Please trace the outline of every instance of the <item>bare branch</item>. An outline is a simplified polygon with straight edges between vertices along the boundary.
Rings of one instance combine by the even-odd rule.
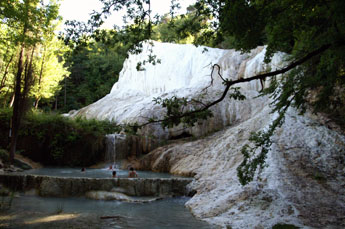
[[[225,79],[224,79],[220,73],[220,71],[221,67],[217,64],[214,64],[212,68],[212,71],[211,76],[213,73],[213,71],[216,66],[218,67],[218,76],[224,81],[222,82],[226,82],[225,83],[229,81]]]
[[[191,99],[191,103],[192,102],[203,105],[204,106],[206,106],[206,104],[201,101],[195,99]]]
[[[164,119],[156,120],[152,120],[146,123],[139,125],[134,126],[140,128],[149,124],[156,123],[189,116],[196,114],[196,113],[205,111],[211,107],[221,102],[226,96],[231,86],[241,83],[248,82],[255,80],[264,80],[268,77],[271,77],[288,72],[290,70],[304,63],[310,59],[322,53],[327,50],[331,47],[335,45],[339,45],[341,46],[345,45],[344,41],[339,43],[331,44],[326,44],[315,50],[309,53],[302,58],[292,62],[284,68],[274,71],[262,74],[259,74],[252,77],[247,78],[243,78],[235,80],[226,80],[219,74],[220,66],[217,64],[213,65],[211,76],[214,70],[215,66],[219,67],[218,74],[225,83],[226,85],[222,94],[219,98],[207,104],[202,104],[202,107],[188,112],[182,113],[178,116],[170,117]]]
[[[224,79],[220,73],[220,71],[221,67],[217,64],[215,64],[212,66],[212,70],[210,75],[211,79],[210,85],[201,90],[203,91],[207,90],[209,87],[213,86],[213,81],[214,81],[213,77],[213,73],[215,69],[216,65],[218,68],[218,75],[222,80],[225,84],[226,82],[228,81]],[[210,64],[212,64],[211,62]]]
[[[222,95],[220,98],[210,103],[206,106],[200,110],[195,110],[195,112],[202,111],[207,109],[222,101],[224,99],[230,88],[232,86],[236,84],[253,81],[254,80],[262,79],[263,80],[267,78],[268,77],[276,76],[277,75],[282,74],[302,64],[313,57],[316,56],[330,48],[333,45],[329,44],[325,44],[327,45],[324,45],[320,48],[308,54],[304,57],[298,60],[291,63],[286,67],[282,69],[271,72],[266,73],[247,78],[243,78],[235,80],[228,80],[226,86]]]

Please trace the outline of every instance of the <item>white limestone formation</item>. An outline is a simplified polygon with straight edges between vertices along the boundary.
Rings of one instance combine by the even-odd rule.
[[[284,125],[276,131],[273,137],[273,144],[267,156],[267,166],[255,180],[245,187],[241,186],[238,180],[236,169],[242,160],[241,149],[247,142],[251,131],[266,130],[274,118],[269,105],[269,99],[265,97],[255,98],[261,88],[260,82],[254,81],[241,85],[242,91],[248,98],[244,101],[225,100],[213,108],[215,117],[188,131],[198,136],[220,128],[222,130],[196,141],[173,143],[156,149],[141,160],[141,168],[150,169],[154,171],[164,171],[184,175],[194,175],[195,179],[190,186],[197,191],[195,195],[187,204],[194,215],[213,224],[228,228],[269,228],[278,223],[292,224],[304,228],[345,228],[345,210],[345,137],[337,130],[325,126],[320,119],[309,113],[301,117],[293,108],[288,110]],[[110,94],[93,104],[73,114],[82,115],[88,118],[108,119],[120,122],[145,121],[145,116],[158,115],[163,111],[157,106],[153,105],[152,98],[160,96],[166,98],[174,95],[188,97],[197,97],[204,88],[211,84],[211,63],[221,65],[220,74],[224,77],[234,79],[251,76],[269,70],[274,70],[282,66],[282,55],[276,55],[270,64],[263,64],[265,48],[259,47],[250,53],[242,54],[233,50],[224,50],[208,48],[208,52],[203,53],[204,47],[196,47],[189,45],[166,44],[154,42],[153,52],[162,63],[154,66],[145,65],[146,71],[140,72],[135,71],[137,62],[147,59],[148,46],[144,45],[144,52],[138,55],[132,55],[126,60],[118,82],[114,86]],[[207,99],[211,100],[218,97],[224,87],[215,71],[213,84],[208,90]],[[154,127],[155,135],[173,135],[172,130],[164,130]]]
[[[238,180],[236,169],[242,161],[241,148],[248,143],[250,131],[257,131],[266,129],[273,119],[268,106],[247,120],[239,124],[218,132],[205,138],[190,142],[181,142],[159,148],[144,157],[141,162],[142,168],[173,173],[183,175],[195,175],[195,180],[190,187],[198,192],[194,196],[186,205],[194,215],[213,224],[219,225],[225,228],[270,228],[277,224],[290,224],[303,228],[344,228],[345,199],[345,137],[337,131],[325,126],[311,114],[301,116],[292,109],[288,111],[284,125],[278,129],[273,137],[273,144],[267,156],[266,165],[260,176],[246,186],[241,186]]]
[[[159,105],[155,105],[152,100],[157,97],[168,98],[174,96],[192,98],[198,98],[202,95],[206,96],[204,102],[213,100],[220,97],[224,86],[216,68],[211,78],[212,64],[218,64],[221,68],[219,72],[223,78],[232,79],[251,76],[265,71],[269,68],[273,70],[281,66],[281,58],[278,54],[273,58],[272,63],[268,65],[263,63],[265,48],[259,47],[250,53],[242,54],[234,50],[224,50],[199,46],[153,42],[153,46],[148,43],[144,43],[143,52],[137,55],[130,55],[124,63],[118,82],[114,84],[110,93],[98,101],[76,112],[71,113],[70,117],[83,116],[87,118],[106,119],[122,123],[146,122],[152,116],[160,117],[163,111]],[[238,85],[243,88],[242,92],[248,99],[244,101],[237,101],[226,99],[220,104],[212,108],[215,117],[186,131],[196,136],[201,136],[237,122],[245,120],[254,114],[266,104],[267,98],[255,98],[261,86],[259,81],[254,81],[250,83]],[[148,127],[145,131],[149,134],[161,137],[167,137],[176,136],[181,134],[180,128],[165,130],[156,125]],[[155,65],[148,63],[144,65],[145,71],[136,71],[137,63],[147,60],[150,50],[162,62]]]

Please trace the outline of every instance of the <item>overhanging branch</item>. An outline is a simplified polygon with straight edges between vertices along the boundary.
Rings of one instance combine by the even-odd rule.
[[[143,127],[149,124],[156,123],[160,123],[164,121],[167,121],[175,119],[180,119],[184,117],[195,115],[197,113],[205,111],[211,107],[221,102],[225,98],[231,87],[236,84],[253,81],[254,80],[264,80],[268,77],[271,77],[288,72],[290,70],[304,63],[314,57],[324,52],[330,48],[330,47],[338,45],[343,46],[344,42],[332,44],[326,44],[315,50],[309,53],[302,58],[292,62],[284,68],[274,71],[262,74],[259,74],[252,77],[247,78],[243,78],[235,80],[228,80],[221,77],[225,85],[224,91],[220,97],[212,102],[206,104],[202,104],[202,107],[186,112],[182,112],[176,116],[169,116],[163,119],[157,120],[151,120],[147,122],[140,125],[136,125],[133,127],[139,128]],[[215,64],[212,69],[213,72],[215,66],[220,66]]]

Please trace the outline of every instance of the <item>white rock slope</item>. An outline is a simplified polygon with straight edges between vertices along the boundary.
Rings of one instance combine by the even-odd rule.
[[[267,129],[273,118],[270,111],[268,98],[254,98],[261,87],[258,81],[240,85],[243,93],[247,96],[247,100],[238,102],[227,99],[212,109],[216,117],[188,131],[196,135],[202,135],[210,131],[223,128],[222,130],[211,135],[192,142],[182,142],[158,148],[143,158],[140,167],[157,171],[166,171],[177,174],[194,175],[196,179],[191,185],[198,193],[186,204],[196,216],[209,222],[223,227],[240,228],[269,228],[278,223],[292,224],[304,228],[345,228],[345,137],[340,133],[323,125],[315,115],[299,116],[295,110],[291,109],[287,112],[285,123],[273,136],[273,144],[267,158],[267,166],[262,172],[260,178],[244,187],[239,184],[236,169],[243,159],[240,150],[244,144],[248,143],[250,132]],[[110,94],[93,104],[75,113],[89,118],[110,119],[118,122],[145,121],[145,117],[160,114],[161,110],[151,102],[153,97],[167,97],[172,95],[194,97],[211,82],[210,71],[210,63],[220,65],[223,77],[235,79],[243,77],[249,77],[269,69],[273,70],[280,67],[281,56],[275,56],[269,65],[263,64],[265,49],[260,47],[247,54],[243,54],[230,50],[209,49],[203,54],[204,47],[197,48],[190,45],[165,44],[154,42],[153,53],[163,62],[159,65],[153,66],[147,65],[145,72],[137,72],[135,69],[137,62],[147,59],[147,52],[139,55],[132,55],[126,60],[118,82],[114,86]],[[215,99],[224,88],[215,73],[213,85],[208,90],[208,99]],[[176,132],[154,128],[154,134],[171,136]]]
[[[260,47],[247,54],[242,54],[233,50],[225,50],[189,45],[183,45],[154,42],[152,46],[145,42],[142,54],[131,55],[126,59],[118,81],[108,95],[96,102],[70,115],[73,116],[83,116],[87,118],[106,119],[122,123],[136,122],[141,123],[146,121],[150,116],[160,116],[162,111],[159,106],[152,102],[153,98],[158,97],[166,98],[174,96],[183,97],[197,97],[204,93],[203,89],[208,88],[207,100],[218,98],[224,86],[216,70],[211,78],[212,64],[218,64],[221,68],[220,74],[225,78],[236,79],[240,77],[247,77],[264,71],[268,68],[275,69],[280,67],[280,56],[275,56],[269,66],[263,63],[265,49]],[[254,99],[261,87],[260,82],[256,81],[249,84],[242,84],[243,92],[249,99],[243,102],[234,101],[229,99],[212,108],[216,117],[193,128],[186,131],[198,136],[203,135],[211,131],[217,130],[237,122],[245,120],[263,108],[268,98],[260,98]],[[136,71],[137,63],[147,60],[150,48],[162,63],[154,65],[145,64],[145,71]],[[157,136],[175,136],[181,134],[181,131],[173,130],[162,130],[159,126],[146,130]]]
[[[141,162],[142,168],[168,172],[176,174],[187,175],[195,174],[196,179],[190,187],[198,191],[187,204],[194,215],[211,223],[224,227],[231,226],[231,228],[270,228],[276,224],[291,224],[304,228],[345,228],[345,171],[344,167],[345,155],[345,136],[320,124],[313,115],[300,116],[293,110],[289,110],[286,116],[285,124],[278,130],[273,138],[274,142],[266,160],[267,166],[262,172],[260,178],[243,187],[238,181],[236,169],[242,160],[241,147],[248,142],[250,131],[256,131],[266,129],[272,118],[269,112],[269,107],[265,108],[244,122],[197,141],[181,143],[160,147],[144,157]]]

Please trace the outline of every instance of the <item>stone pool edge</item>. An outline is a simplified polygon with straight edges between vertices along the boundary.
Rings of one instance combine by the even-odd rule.
[[[188,184],[192,182],[194,178],[99,178],[63,177],[23,174],[5,174],[0,174],[0,183],[4,186],[14,191],[23,192],[35,190],[39,196],[50,197],[68,197],[85,196],[85,194],[91,191],[101,191],[122,193],[129,196],[152,196],[159,197],[182,196],[191,196],[194,191],[189,188]]]

